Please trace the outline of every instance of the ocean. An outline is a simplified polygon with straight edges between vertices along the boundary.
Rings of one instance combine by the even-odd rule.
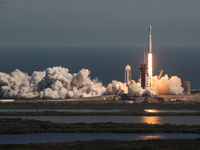
[[[105,86],[113,80],[124,81],[124,71],[126,65],[129,64],[132,70],[132,79],[136,81],[140,78],[140,72],[139,68],[141,63],[143,63],[144,59],[144,50],[147,56],[147,48],[135,47],[130,48],[0,48],[0,72],[10,73],[16,69],[18,69],[31,75],[32,75],[33,71],[42,71],[49,67],[59,66],[64,67],[69,69],[69,73],[77,73],[83,68],[91,70],[90,79],[98,78]],[[172,48],[168,47],[164,47],[160,48],[153,48],[153,75],[159,75],[159,71],[163,70],[163,75],[168,73],[169,77],[174,76],[178,76],[183,81],[190,81],[192,89],[200,89],[200,77],[199,79],[200,69],[197,67],[200,63],[200,48],[185,47],[185,48],[176,47]]]

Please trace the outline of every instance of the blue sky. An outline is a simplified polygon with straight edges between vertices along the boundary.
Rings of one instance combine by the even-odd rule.
[[[0,47],[146,47],[148,40],[148,26],[152,25],[153,46],[158,47],[200,47],[200,8],[199,10],[200,0],[0,0]]]

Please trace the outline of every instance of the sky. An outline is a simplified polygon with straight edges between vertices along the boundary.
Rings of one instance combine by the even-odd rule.
[[[200,47],[200,8],[199,10],[200,0],[0,0],[0,47],[146,47],[148,42],[148,28],[150,24],[152,26],[153,46],[156,47]]]

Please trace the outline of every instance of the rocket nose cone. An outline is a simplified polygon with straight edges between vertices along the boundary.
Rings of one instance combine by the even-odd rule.
[[[149,31],[151,31],[151,24],[149,27]]]

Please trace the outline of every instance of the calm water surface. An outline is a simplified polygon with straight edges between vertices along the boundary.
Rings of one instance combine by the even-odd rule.
[[[51,111],[55,111],[62,112],[60,111],[67,112],[116,112],[125,111],[125,109],[0,109],[0,112],[38,112]],[[151,109],[144,109],[145,112],[152,113],[191,113],[200,112],[199,110],[167,110]]]
[[[194,124],[200,124],[200,116],[8,116],[4,117],[0,117],[1,118],[13,118],[32,119],[44,121],[58,122],[67,123],[75,123],[79,122],[88,123],[103,123],[107,122],[120,123],[139,123],[158,124],[165,124],[165,123],[181,125],[182,124],[190,125]]]
[[[0,135],[0,144],[17,144],[34,143],[38,143],[57,142],[71,141],[80,140],[84,141],[89,140],[95,140],[99,139],[112,140],[118,140],[123,141],[123,140],[127,141],[134,140],[138,140],[143,139],[141,140],[154,139],[195,139],[200,138],[200,134],[184,133],[145,133],[141,134],[129,133],[119,133],[121,134],[113,133],[36,133],[32,134],[6,134]]]
[[[152,109],[144,109],[145,112],[150,113],[191,113],[200,112],[199,110],[166,110]]]
[[[106,110],[102,109],[0,109],[0,112],[38,112],[51,111],[55,111],[62,112],[60,111],[67,112],[116,112],[125,111],[122,109],[110,109],[108,110],[104,109]]]

